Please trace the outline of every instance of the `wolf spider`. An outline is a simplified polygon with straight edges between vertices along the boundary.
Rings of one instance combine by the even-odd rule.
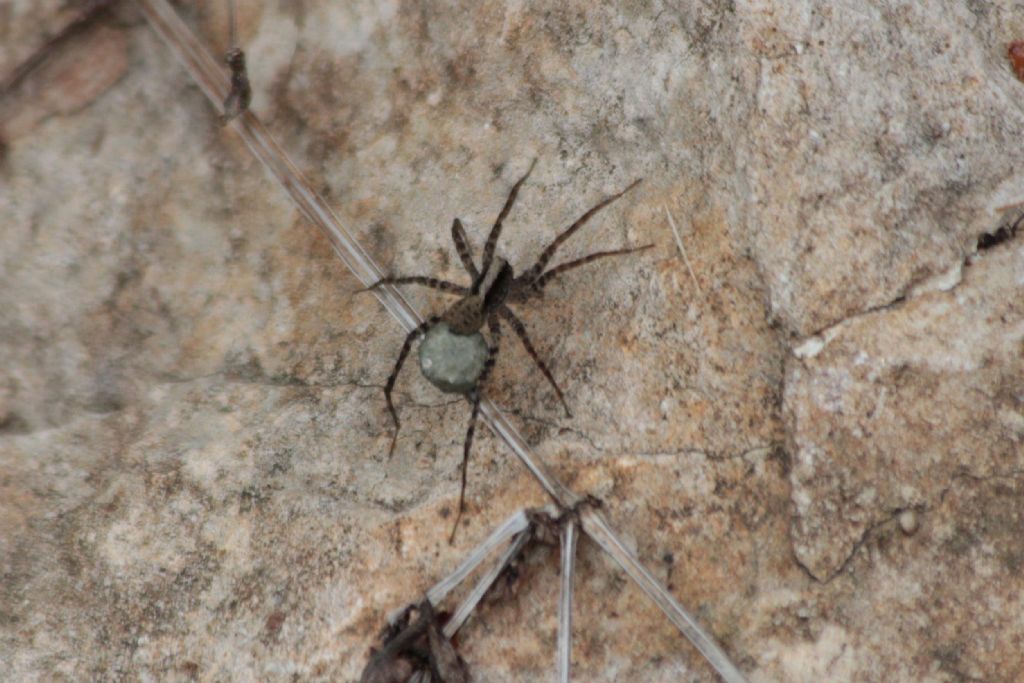
[[[544,271],[556,250],[595,214],[636,186],[641,180],[635,181],[623,190],[602,200],[587,211],[548,245],[533,265],[517,278],[508,262],[499,257],[495,260],[495,250],[504,222],[514,203],[521,187],[533,170],[535,159],[527,172],[514,184],[484,246],[481,267],[475,265],[466,233],[460,220],[455,217],[451,229],[456,251],[472,282],[469,287],[427,276],[394,276],[381,279],[363,292],[385,285],[418,284],[462,297],[441,314],[430,317],[407,335],[393,370],[384,388],[385,399],[396,429],[388,453],[393,454],[401,422],[392,401],[392,391],[403,364],[414,342],[421,336],[443,336],[455,346],[457,353],[472,354],[472,342],[485,343],[480,331],[486,322],[492,338],[483,362],[462,369],[468,373],[465,383],[454,384],[438,379],[424,360],[421,346],[421,370],[426,378],[444,392],[464,394],[473,406],[464,445],[459,503],[452,540],[463,512],[468,460],[473,440],[481,397],[479,389],[493,368],[501,337],[500,320],[504,320],[518,336],[526,350],[557,395],[568,417],[573,417],[564,396],[548,367],[535,350],[524,325],[508,305],[523,303],[542,296],[544,287],[561,274],[605,257],[632,253],[649,248],[653,245],[597,252]]]

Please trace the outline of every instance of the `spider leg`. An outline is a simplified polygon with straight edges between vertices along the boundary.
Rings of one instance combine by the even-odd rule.
[[[487,320],[494,341],[489,349],[488,357],[477,383],[477,387],[470,391],[467,396],[472,404],[471,416],[464,445],[464,451],[461,469],[461,482],[458,509],[449,540],[450,545],[454,542],[455,537],[461,517],[464,511],[464,497],[467,481],[467,475],[468,461],[471,450],[481,398],[479,388],[486,379],[494,366],[501,338],[501,330],[496,318],[492,317]]]
[[[572,414],[570,410],[563,394],[554,378],[544,362],[540,357],[530,341],[526,328],[523,324],[507,306],[502,306],[499,310],[519,337],[527,352],[537,365],[548,381],[560,400],[565,410],[567,417],[571,418]]]
[[[478,275],[474,281],[472,291],[477,294],[482,279],[487,273],[492,262],[497,242],[499,238],[504,220],[509,213],[516,199],[519,189],[531,173],[536,163],[535,158],[526,173],[514,184],[500,213],[490,232],[484,247],[481,268]]]
[[[480,396],[478,390],[472,390],[469,395],[472,405],[471,417],[464,444],[464,452],[461,470],[461,483],[458,507],[455,520],[453,526],[449,539],[449,544],[453,544],[460,520],[464,510],[464,496],[467,479],[467,473],[468,461],[474,435],[476,422],[479,410]]]
[[[387,407],[393,419],[395,430],[390,446],[388,456],[391,457],[395,448],[400,427],[400,421],[392,400],[391,394],[403,364],[415,340],[431,326],[440,320],[439,316],[434,316],[422,323],[408,334],[404,342],[393,370],[387,381],[384,390]]]
[[[356,293],[360,293],[374,290],[384,285],[418,284],[442,291],[455,294],[464,295],[469,292],[468,288],[451,282],[435,278],[423,276],[402,276],[398,277],[387,277],[382,279],[368,287],[356,290]]]
[[[454,243],[460,260],[474,282],[480,276],[473,261],[468,239],[463,226],[460,220],[457,217],[453,222],[451,230]]]
[[[616,250],[600,251],[555,267],[539,276],[536,280],[528,284],[533,288],[537,290],[541,289],[552,280],[561,274],[570,270],[580,267],[589,263],[608,256],[624,255],[648,249],[655,245],[649,244],[640,247],[628,248]]]
[[[618,193],[605,198],[586,212],[568,228],[556,237],[554,241],[544,250],[536,263],[523,276],[528,280],[533,280],[539,277],[550,260],[554,255],[559,246],[571,237],[573,233],[581,227],[596,213],[622,196],[642,181],[638,179]]]

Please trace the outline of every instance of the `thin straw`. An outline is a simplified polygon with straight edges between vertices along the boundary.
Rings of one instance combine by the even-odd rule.
[[[577,539],[578,537],[576,520],[570,517],[561,529],[561,557],[560,594],[558,620],[558,643],[556,659],[556,667],[559,683],[570,683],[572,628],[572,601]]]
[[[452,638],[465,622],[476,606],[504,570],[531,537],[530,531],[522,531],[500,556],[498,560],[479,580],[445,625],[442,632],[446,638]]]
[[[525,510],[520,510],[505,521],[482,543],[478,545],[454,571],[427,591],[426,596],[432,605],[436,606],[478,566],[482,563],[493,550],[512,537],[526,530],[529,526],[529,520]]]
[[[663,207],[665,211],[672,232],[677,246],[687,268],[697,290],[700,294],[700,288],[699,283],[686,253],[680,234],[673,217],[667,207]]]
[[[234,0],[228,0],[229,22],[229,48],[233,48],[237,47],[236,29],[235,6]]]

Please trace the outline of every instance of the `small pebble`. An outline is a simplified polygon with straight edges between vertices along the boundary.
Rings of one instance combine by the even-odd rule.
[[[919,522],[917,513],[913,510],[905,510],[898,516],[898,522],[901,529],[905,534],[910,535],[914,534],[919,529]]]

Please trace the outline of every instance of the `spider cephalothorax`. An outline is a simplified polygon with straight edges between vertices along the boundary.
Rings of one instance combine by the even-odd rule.
[[[462,297],[440,315],[431,317],[408,334],[384,389],[386,402],[396,427],[388,453],[393,453],[401,425],[391,395],[400,370],[415,340],[425,335],[420,351],[420,367],[425,377],[444,392],[464,394],[472,404],[472,413],[465,441],[459,504],[456,526],[463,510],[467,463],[473,439],[480,401],[480,387],[493,367],[500,340],[502,319],[512,328],[562,403],[567,416],[572,417],[568,405],[553,376],[532,345],[524,325],[508,305],[522,303],[540,295],[547,284],[560,274],[604,257],[632,253],[652,246],[603,251],[545,270],[557,249],[596,213],[634,187],[639,179],[620,192],[605,198],[586,212],[552,242],[533,265],[517,277],[505,259],[495,259],[495,250],[503,224],[514,203],[520,188],[534,168],[532,163],[530,168],[514,185],[485,243],[480,269],[475,265],[464,228],[457,217],[452,224],[452,236],[459,258],[473,281],[469,287],[425,276],[400,276],[383,278],[368,289],[385,285],[418,284]],[[492,342],[488,345],[481,332],[485,324],[489,330]]]

